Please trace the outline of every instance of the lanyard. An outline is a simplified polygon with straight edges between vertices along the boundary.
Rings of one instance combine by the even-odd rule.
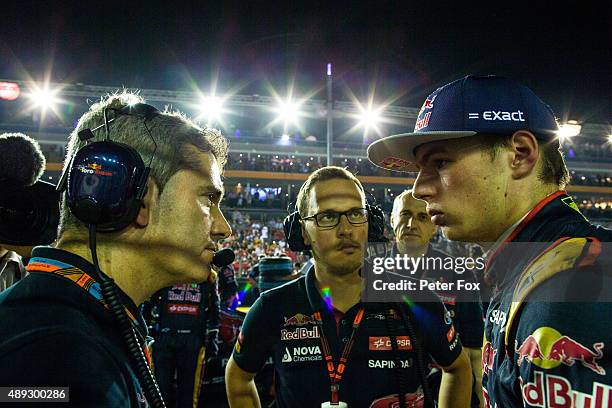
[[[324,333],[322,316],[319,311],[315,312],[313,315],[320,329],[320,337],[327,370],[329,375],[331,387],[331,395],[330,404],[338,404],[339,400],[339,384],[342,379],[350,352],[355,342],[355,336],[363,317],[365,309],[361,307],[354,318],[353,325],[353,329],[350,338],[344,347],[336,369],[333,359],[333,356],[327,340]]]
[[[40,257],[33,257],[25,268],[29,272],[42,272],[51,273],[55,275],[60,276],[71,281],[80,287],[99,302],[108,310],[108,306],[103,297],[100,284],[91,276],[79,268],[74,266],[57,260]],[[137,320],[127,307],[124,306],[124,310],[134,326],[137,324]],[[150,365],[151,358],[145,343],[142,349]]]

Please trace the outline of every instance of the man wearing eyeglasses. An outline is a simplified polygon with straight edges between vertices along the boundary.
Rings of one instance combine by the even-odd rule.
[[[469,363],[450,320],[445,320],[446,312],[442,304],[432,294],[431,303],[422,304],[419,313],[411,313],[411,334],[403,314],[407,307],[396,304],[365,303],[361,301],[362,278],[360,273],[368,240],[369,217],[362,185],[354,175],[341,167],[325,167],[312,173],[301,188],[297,199],[300,239],[313,253],[313,266],[304,277],[278,288],[263,293],[248,313],[226,371],[226,386],[231,407],[260,406],[253,378],[271,355],[275,368],[276,403],[278,407],[424,407],[424,396],[420,373],[423,352],[429,353],[445,370],[440,400],[440,407],[464,407],[469,405],[471,382]],[[295,238],[289,234],[290,245]],[[399,392],[405,397],[400,403]]]

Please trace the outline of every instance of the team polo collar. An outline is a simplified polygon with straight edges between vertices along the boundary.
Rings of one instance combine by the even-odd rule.
[[[491,271],[500,258],[513,257],[510,253],[508,244],[513,242],[530,243],[548,243],[553,242],[558,238],[569,221],[573,218],[577,221],[586,220],[575,203],[566,191],[560,190],[548,196],[538,203],[523,219],[487,258],[487,273]],[[495,280],[509,278],[501,276],[495,277],[495,271],[491,277]],[[564,219],[564,222],[559,222],[560,219]],[[527,258],[522,260],[529,261]]]
[[[321,296],[317,288],[316,283],[316,277],[314,267],[312,264],[306,273],[305,284],[307,297],[310,304],[314,312],[319,311],[323,311],[328,310],[327,305]]]
[[[35,258],[46,258],[50,260],[54,260],[71,265],[81,270],[89,275],[97,281],[100,282],[100,276],[96,271],[94,265],[78,255],[63,250],[45,246],[34,247],[32,252],[32,256],[31,260],[35,260]],[[118,296],[121,302],[129,311],[134,316],[138,316],[138,308],[129,296],[116,285]]]

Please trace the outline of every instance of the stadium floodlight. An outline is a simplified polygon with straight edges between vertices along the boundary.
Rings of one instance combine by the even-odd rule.
[[[363,127],[366,131],[372,128],[376,129],[378,124],[381,120],[381,112],[380,108],[376,109],[371,106],[369,106],[366,108],[359,106],[361,112],[358,118],[359,120],[358,125]]]
[[[574,120],[570,120],[565,123],[561,125],[557,134],[562,141],[579,135],[581,131],[582,125]]]
[[[27,94],[28,98],[31,100],[33,108],[38,108],[44,113],[49,109],[55,111],[56,107],[60,100],[57,96],[59,90],[53,90],[49,88],[48,84],[42,87],[34,86],[32,90]]]
[[[284,142],[288,142],[290,140],[290,136],[287,134],[282,134],[281,139]]]
[[[276,110],[278,117],[277,119],[283,123],[285,128],[290,124],[297,124],[298,118],[300,116],[299,105],[289,99],[282,101],[280,101]]]
[[[607,137],[607,139],[608,143],[612,144],[612,134],[609,134]]]
[[[200,101],[199,107],[200,113],[198,116],[198,119],[206,118],[206,124],[209,125],[216,121],[217,122],[221,121],[221,117],[224,112],[223,99],[213,95],[203,96]]]

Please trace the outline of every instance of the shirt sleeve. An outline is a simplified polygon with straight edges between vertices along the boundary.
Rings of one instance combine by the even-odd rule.
[[[520,314],[513,319],[520,319],[511,329],[515,333],[514,342],[507,347],[513,354],[512,361],[520,377],[520,393],[526,407],[545,406],[553,401],[558,406],[596,406],[611,395],[612,391],[612,303],[603,301],[581,302],[576,301],[572,302],[546,301],[541,299],[558,299],[560,290],[580,290],[575,271],[569,271],[540,285],[532,297],[539,300],[523,303]],[[588,281],[592,278],[603,280],[602,276],[596,277],[586,267],[579,272],[581,281]],[[609,278],[607,283],[601,282],[597,285],[588,285],[593,293],[602,290],[611,292]],[[574,300],[578,299],[579,294],[573,294]]]
[[[278,330],[274,330],[271,323],[273,319],[267,310],[266,301],[266,295],[262,294],[256,301],[250,309],[243,324],[233,351],[233,357],[238,366],[242,369],[248,372],[258,372],[263,366],[265,362],[272,353],[275,339],[274,334],[278,335]]]
[[[462,350],[462,345],[450,315],[443,304],[435,294],[431,293],[431,301],[414,303],[410,307],[411,314],[416,325],[415,330],[421,334],[425,351],[430,354],[438,364],[444,367],[451,365],[459,356]]]

